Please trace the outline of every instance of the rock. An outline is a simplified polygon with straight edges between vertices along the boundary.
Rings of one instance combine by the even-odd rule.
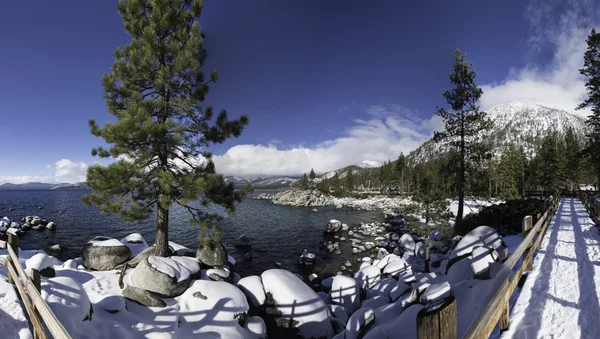
[[[470,254],[476,246],[483,246],[497,250],[504,245],[501,237],[496,230],[488,226],[479,226],[471,231],[462,238],[460,239],[449,257],[451,261],[456,258],[463,257]],[[451,266],[450,262],[448,266]]]
[[[274,263],[275,267],[279,268],[282,267],[282,263],[278,261],[277,261]]]
[[[202,241],[200,242],[196,257],[201,263],[207,266],[214,267],[219,267],[224,265],[227,263],[228,257],[227,252],[224,246],[220,243],[210,239],[206,243]]]
[[[44,253],[37,253],[25,262],[25,272],[32,278],[32,269],[37,270],[42,276],[47,277],[55,277],[55,272],[54,265],[59,265],[60,263],[57,259]]]
[[[39,225],[39,224],[34,226],[30,229],[37,231],[42,231],[46,229],[43,225]]]
[[[165,301],[157,295],[149,291],[139,288],[132,286],[126,286],[124,290],[121,292],[123,296],[140,304],[144,306],[151,307],[166,307]]]
[[[377,260],[381,260],[390,254],[385,248],[381,248],[378,250],[377,257],[376,255]]]
[[[237,287],[245,294],[248,299],[253,305],[257,307],[261,307],[265,304],[266,298],[262,281],[260,276],[254,275],[252,276],[244,277],[237,283]]]
[[[310,253],[305,249],[304,251],[298,259],[298,265],[303,266],[313,266],[316,262],[316,256],[314,253]]]
[[[399,245],[406,249],[414,252],[416,244],[411,235],[407,233],[405,233],[400,237],[398,241]]]
[[[372,325],[374,324],[375,320],[374,309],[367,307],[360,309],[350,316],[346,326],[346,330],[345,339],[357,339],[362,338]]]
[[[62,267],[65,269],[72,269],[76,270],[78,265],[77,265],[76,261],[72,259],[69,259],[63,263]]]
[[[351,314],[357,310],[361,306],[360,289],[360,283],[355,278],[339,275],[333,278],[330,294],[331,294],[331,299],[333,304],[342,306]]]
[[[55,230],[55,224],[53,222],[49,222],[46,226],[47,229],[53,231]]]
[[[393,302],[397,300],[401,296],[411,289],[411,287],[407,284],[401,281],[399,281],[391,288],[389,296],[391,301]]]
[[[193,293],[193,296],[202,300],[206,300],[209,298],[203,294],[202,293],[201,291],[197,291]]]
[[[250,261],[252,260],[252,254],[251,252],[247,252],[243,257],[245,260]]]
[[[54,244],[56,245],[53,245],[49,247],[49,251],[56,253],[60,252],[61,250],[61,248],[59,244]]]
[[[223,281],[231,283],[233,277],[230,271],[226,269],[222,268],[218,268],[214,269],[207,269],[206,274],[210,280],[215,281]]]
[[[126,246],[116,239],[105,237],[96,237],[90,241],[83,247],[82,255],[85,267],[89,269],[101,271],[112,270],[129,259],[131,255],[131,250]]]
[[[312,212],[316,213],[319,211],[316,209],[312,209]]]
[[[419,242],[415,244],[415,255],[423,259],[425,258],[425,246],[423,242]]]
[[[386,305],[390,303],[390,300],[388,296],[384,295],[376,295],[371,297],[366,300],[361,304],[361,308],[370,308],[374,310],[382,306]]]
[[[354,276],[360,283],[361,288],[365,289],[370,288],[380,281],[381,277],[381,271],[377,266],[370,265],[360,269]]]
[[[250,238],[245,235],[241,235],[235,242],[234,240],[234,246],[243,248],[252,247],[252,244]]]
[[[127,312],[126,298],[118,295],[109,295],[95,303],[96,310],[103,310],[111,314],[122,312],[123,313]]]
[[[338,232],[342,230],[342,224],[340,221],[333,219],[327,223],[323,232],[326,233],[334,233]]]
[[[200,266],[193,258],[185,257],[174,257],[166,258],[154,256],[150,256],[139,263],[131,275],[131,281],[134,286],[153,292],[164,297],[173,297],[181,295],[188,287],[193,275],[200,270]]]
[[[134,233],[129,235],[122,239],[121,238],[121,242],[130,249],[132,253],[131,257],[135,257],[141,253],[149,247],[144,239],[140,233]]]
[[[347,231],[349,230],[349,226],[348,225],[344,223],[343,225],[342,223],[342,227],[341,230],[343,231]]]
[[[442,299],[451,296],[451,285],[447,282],[443,282],[441,283],[433,284],[428,287],[425,292],[421,295],[420,300],[424,304]]]
[[[384,267],[383,272],[383,276],[388,277],[392,277],[396,278],[401,272],[409,270],[410,268],[407,263],[402,259],[398,259],[400,260],[394,260],[390,262]]]
[[[315,337],[316,338],[331,338],[335,334],[328,314],[326,305],[322,299],[307,285],[300,280],[293,274],[287,271],[279,269],[270,269],[262,273],[261,277],[267,297],[267,314],[273,316],[279,329],[283,333],[278,337],[291,337],[295,335],[299,335],[305,338]],[[290,331],[285,329],[293,329]]]
[[[334,304],[328,304],[327,306],[329,310],[333,317],[341,321],[345,324],[347,323],[348,317],[348,311],[342,306]]]
[[[471,255],[471,266],[473,270],[474,276],[482,278],[489,274],[488,273],[490,265],[495,262],[498,257],[494,249],[483,246],[478,246],[473,248]]]
[[[267,328],[265,323],[263,319],[257,316],[252,316],[254,317],[249,317],[246,325],[246,329],[247,329],[258,338],[266,338],[267,336]]]

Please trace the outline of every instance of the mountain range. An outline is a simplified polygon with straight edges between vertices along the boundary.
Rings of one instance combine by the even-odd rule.
[[[73,183],[62,183],[56,184],[36,182],[27,182],[29,183],[17,184],[7,183],[0,185],[0,190],[47,190],[54,189],[58,190],[71,189],[85,189],[86,187],[85,182]]]
[[[535,153],[536,147],[540,144],[543,137],[555,130],[563,137],[569,128],[573,128],[583,143],[588,128],[583,117],[568,112],[545,104],[527,101],[513,101],[508,103],[496,106],[486,111],[488,117],[493,123],[492,128],[481,134],[482,140],[491,141],[492,151],[495,155],[500,155],[506,146],[511,143],[523,147],[526,154],[531,158]],[[429,160],[449,151],[450,147],[446,144],[434,142],[432,138],[410,153],[407,157],[409,162],[416,163]]]

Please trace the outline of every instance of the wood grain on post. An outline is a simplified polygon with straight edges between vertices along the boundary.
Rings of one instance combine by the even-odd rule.
[[[19,240],[17,236],[15,234],[11,232],[7,232],[8,238],[8,246],[13,250],[17,257],[18,258],[18,245]],[[12,279],[14,278],[9,274],[8,281],[10,284],[14,284],[16,282]],[[20,262],[16,261],[18,262],[14,263],[16,265],[20,265]],[[10,262],[10,255],[8,259]]]
[[[524,269],[528,271],[532,269],[532,256],[530,255],[532,250],[531,246],[532,242],[530,241],[529,240],[527,249],[524,251],[523,258],[524,264],[526,265]],[[522,225],[522,235],[523,239],[525,239],[530,231],[532,227],[532,218],[529,214],[523,218]]]
[[[510,311],[509,304],[510,294],[507,293],[507,297],[505,297],[505,303],[503,306],[503,310],[500,319],[500,329],[501,331],[505,331],[509,329],[510,321]]]
[[[417,335],[418,339],[456,339],[457,335],[457,317],[456,302],[454,297],[452,296],[429,303],[417,314]]]

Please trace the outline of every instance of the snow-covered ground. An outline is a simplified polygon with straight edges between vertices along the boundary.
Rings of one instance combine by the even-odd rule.
[[[600,338],[600,325],[598,318],[600,311],[600,235],[581,202],[577,199],[562,199],[557,213],[551,222],[541,246],[534,259],[533,269],[529,274],[512,310],[510,329],[502,334],[502,338]]]

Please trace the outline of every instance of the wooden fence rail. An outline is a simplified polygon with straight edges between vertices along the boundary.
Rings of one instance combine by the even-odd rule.
[[[31,279],[27,276],[20,263],[18,256],[18,237],[11,232],[7,232],[8,236],[8,244],[7,249],[9,254],[8,259],[5,263],[8,269],[8,281],[16,287],[30,320],[31,325],[33,332],[35,338],[46,339],[44,338],[66,339],[70,339],[71,337],[57,318],[40,294],[41,288],[40,274],[37,270],[32,269]],[[49,331],[51,336],[47,335]]]
[[[505,275],[505,279],[483,311],[465,334],[464,338],[475,339],[488,338],[498,323],[500,323],[500,330],[507,330],[509,326],[509,315],[510,311],[509,300],[524,272],[532,269],[533,256],[536,250],[540,248],[542,239],[558,207],[560,200],[560,192],[556,192],[545,200],[543,213],[538,213],[536,223],[532,225],[533,221],[532,216],[525,216],[522,222],[522,232],[523,239],[517,248],[503,264],[499,274]],[[417,337],[432,339],[453,339],[457,337],[456,329],[457,319],[456,306],[453,297],[449,297],[432,310],[426,306],[417,316]],[[440,315],[433,314],[436,310]],[[518,262],[519,266],[514,270]]]

